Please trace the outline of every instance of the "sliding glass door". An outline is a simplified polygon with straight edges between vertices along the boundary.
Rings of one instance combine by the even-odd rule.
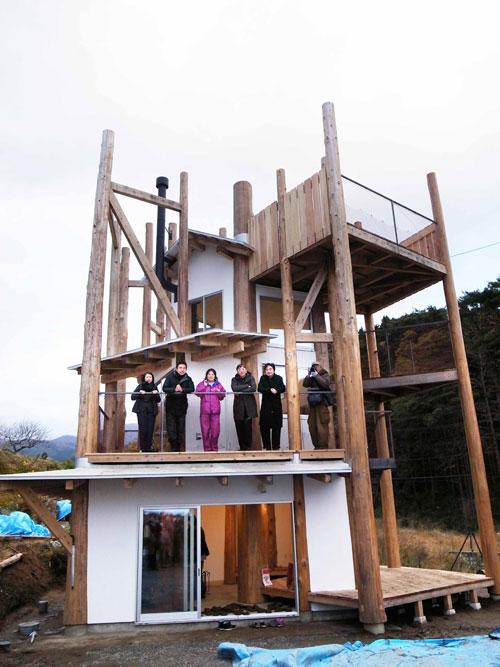
[[[199,506],[185,508],[141,508],[140,518],[137,621],[146,623],[198,618],[200,606],[200,543]]]

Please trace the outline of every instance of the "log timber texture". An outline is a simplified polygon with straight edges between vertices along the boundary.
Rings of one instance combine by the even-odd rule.
[[[83,458],[86,451],[98,452],[98,442],[100,363],[102,339],[102,320],[107,231],[114,141],[114,133],[110,130],[105,130],[103,134],[95,203],[90,265],[87,287],[86,310],[84,332],[84,339],[79,406],[79,419],[75,454],[76,458]]]
[[[401,567],[396,514],[392,478],[392,470],[388,469],[382,471],[380,479],[381,498],[385,540],[388,567],[395,568]],[[370,378],[380,377],[380,368],[373,316],[372,313],[365,315],[365,324]],[[375,434],[378,458],[390,458],[386,418],[384,413],[385,407],[383,402],[377,400],[374,404],[374,410],[379,413],[376,418],[377,422]]]
[[[352,523],[353,533],[352,537],[356,567],[360,606],[359,613],[361,622],[368,625],[376,625],[387,621],[383,604],[367,445],[360,356],[350,252],[345,213],[334,111],[331,102],[323,105],[323,114],[326,158],[325,162],[329,201],[329,214],[332,236],[334,271],[329,271],[329,284],[334,289],[329,299],[334,310],[330,315],[336,324],[333,334],[333,356],[338,359],[335,371],[335,382],[337,398],[342,394],[345,414],[338,417],[340,446],[346,450],[346,456],[352,460],[352,472],[350,480],[352,508],[355,519]]]
[[[500,565],[497,552],[496,537],[492,514],[483,453],[463,337],[458,303],[456,295],[441,203],[435,173],[430,173],[427,177],[433,213],[437,226],[441,258],[447,269],[443,282],[448,314],[452,345],[458,377],[458,382],[474,492],[476,510],[486,575],[495,579],[494,594],[500,594]]]
[[[188,320],[188,259],[189,255],[188,244],[188,173],[182,172],[180,176],[180,203],[182,207],[179,220],[179,242],[178,265],[178,315],[180,323],[180,330],[179,335],[183,336],[188,334],[187,328]]]
[[[66,592],[64,608],[64,625],[82,625],[87,623],[87,568],[88,546],[88,483],[87,481],[72,491],[71,499],[72,503],[71,522],[71,531],[74,543],[73,558],[68,557],[67,570]]]

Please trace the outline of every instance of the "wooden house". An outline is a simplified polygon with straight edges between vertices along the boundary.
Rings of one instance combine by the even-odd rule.
[[[220,620],[278,615],[325,618],[344,609],[355,610],[369,632],[383,633],[387,607],[414,602],[416,619],[424,621],[422,600],[442,596],[446,613],[453,613],[451,594],[466,590],[477,609],[477,588],[488,587],[495,600],[500,592],[500,573],[491,508],[441,208],[435,174],[427,176],[434,218],[426,218],[386,197],[375,199],[387,207],[390,216],[350,207],[343,194],[346,186],[377,194],[341,175],[333,105],[323,105],[325,152],[318,172],[293,189],[287,191],[283,169],[277,172],[277,200],[255,214],[250,183],[234,184],[234,237],[197,232],[188,228],[188,176],[182,172],[178,202],[166,198],[166,179],[157,179],[158,196],[116,183],[112,178],[114,134],[108,130],[103,134],[94,216],[82,363],[74,367],[81,375],[76,470],[1,476],[1,488],[15,488],[69,552],[65,624],[90,626]],[[456,382],[461,396],[486,576],[401,568],[392,482],[393,455],[389,443],[384,398],[447,382]],[[201,380],[207,367],[214,366],[228,391],[238,362],[260,377],[263,362],[273,361],[286,380],[284,429],[279,450],[263,450],[255,420],[252,449],[239,452],[232,416],[232,392],[225,397],[219,451],[202,452],[198,421],[198,396],[190,396],[184,452],[169,451],[162,411],[157,421],[156,452],[137,452],[125,431],[131,404],[124,382],[151,370],[159,380],[182,359],[194,380]],[[421,375],[381,377],[373,317],[377,311],[439,281],[444,285],[455,368]],[[335,397],[327,449],[313,449],[306,424],[304,389],[299,382],[315,359],[332,373]],[[126,197],[158,207],[157,252],[153,260],[153,226],[148,223],[143,247],[126,215]],[[128,289],[143,290],[142,347],[128,350]],[[71,536],[63,532],[39,497],[54,492],[72,498]],[[372,496],[373,471],[381,487],[387,566],[379,564]],[[362,379],[357,319],[360,314],[365,320],[370,378]],[[103,309],[107,244],[110,239],[109,302],[106,343],[103,351]],[[369,457],[365,411],[375,415],[373,431],[377,453]],[[130,250],[138,260],[145,277],[135,281],[129,277]],[[178,228],[171,224],[165,244],[165,209],[179,214]],[[211,554],[205,560],[203,532]]]

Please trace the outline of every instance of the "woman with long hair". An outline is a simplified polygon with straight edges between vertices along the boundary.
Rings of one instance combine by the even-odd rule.
[[[132,411],[137,414],[139,439],[139,448],[141,452],[154,452],[153,443],[156,416],[158,413],[158,405],[160,398],[152,373],[148,372],[142,376],[142,380],[135,390],[132,394],[131,399],[135,401]]]

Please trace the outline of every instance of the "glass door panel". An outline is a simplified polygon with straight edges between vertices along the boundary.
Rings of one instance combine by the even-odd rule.
[[[179,618],[197,618],[199,609],[200,543],[197,508],[165,509],[141,509],[141,532],[140,539],[138,615],[140,621],[150,621]]]

